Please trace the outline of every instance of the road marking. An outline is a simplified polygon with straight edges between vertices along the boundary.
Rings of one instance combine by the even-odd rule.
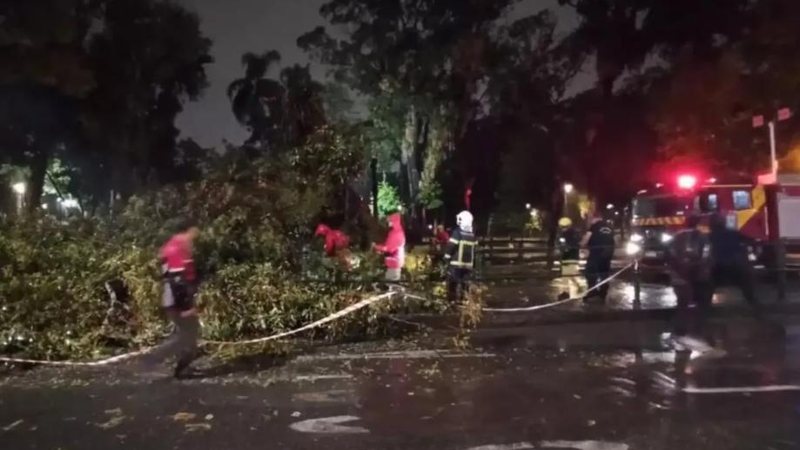
[[[347,360],[370,359],[422,359],[445,358],[451,359],[456,358],[493,358],[497,355],[490,353],[456,353],[449,350],[415,350],[411,351],[381,352],[358,354],[341,354],[319,355],[303,355],[296,358],[295,361],[300,362],[309,362],[325,360]]]
[[[2,430],[7,432],[12,430],[23,423],[25,421],[22,419],[20,419],[16,421],[7,426],[6,425]]]
[[[581,450],[628,450],[629,448],[628,444],[600,441],[593,441],[544,441],[540,443],[542,448],[555,448]]]
[[[691,394],[717,394],[740,393],[756,393],[771,392],[794,391],[800,391],[800,385],[770,385],[766,386],[755,386],[733,387],[688,387],[683,389],[684,392]]]
[[[366,428],[354,426],[338,425],[344,423],[359,420],[358,416],[334,416],[332,417],[309,419],[294,423],[290,425],[291,429],[299,432],[319,434],[365,434],[370,432]]]
[[[482,446],[472,447],[467,450],[514,450],[535,449],[535,446],[527,442],[521,442],[519,443],[508,444],[490,445],[486,445]]]
[[[522,442],[510,444],[493,444],[468,448],[468,450],[515,450],[538,449],[551,448],[581,450],[629,450],[628,444],[600,441],[561,441],[543,441],[538,445],[534,445],[528,442]]]
[[[763,386],[750,386],[728,387],[684,387],[679,390],[688,394],[720,394],[743,393],[758,393],[773,392],[800,391],[800,385],[767,385]],[[677,387],[676,380],[660,372],[655,372],[657,382],[665,386],[673,388]]]

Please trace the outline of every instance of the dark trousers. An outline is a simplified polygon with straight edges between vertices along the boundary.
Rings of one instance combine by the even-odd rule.
[[[761,313],[761,306],[755,294],[755,278],[752,267],[747,262],[741,261],[735,261],[730,263],[719,263],[714,268],[714,281],[715,287],[727,284],[738,287],[747,302],[754,310],[757,315]]]
[[[585,266],[585,276],[588,289],[592,288],[602,281],[606,279],[610,276],[612,258],[605,255],[594,255],[590,253]],[[598,296],[605,299],[609,286],[607,282],[606,284],[588,294],[587,297]]]
[[[468,291],[472,275],[472,269],[452,267],[449,267],[447,274],[447,296],[449,302],[463,301]]]
[[[674,334],[678,336],[683,336],[690,334],[703,338],[709,338],[705,334],[706,324],[711,313],[712,301],[714,290],[711,282],[702,280],[686,281],[680,280],[673,283],[673,288],[677,297],[677,313],[674,322]],[[696,305],[694,309],[689,309],[692,304]]]
[[[562,260],[566,260],[569,261],[573,260],[577,261],[580,257],[580,249],[577,247],[562,247]]]
[[[163,343],[148,355],[148,362],[153,365],[160,363],[174,356],[177,360],[175,371],[176,375],[186,369],[197,356],[198,343],[200,332],[200,323],[199,318],[196,314],[183,318],[177,310],[168,310],[168,316],[175,326],[173,334]]]

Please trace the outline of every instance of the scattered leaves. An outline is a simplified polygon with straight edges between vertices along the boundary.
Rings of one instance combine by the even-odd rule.
[[[23,423],[25,421],[22,419],[20,419],[3,428],[3,430],[7,432],[12,430]]]
[[[211,424],[207,423],[190,423],[192,424],[187,423],[186,425],[185,423],[185,429],[187,432],[204,431],[208,431],[212,428]]]
[[[193,413],[185,412],[179,412],[172,416],[173,421],[180,422],[187,422],[195,419],[197,415]]]

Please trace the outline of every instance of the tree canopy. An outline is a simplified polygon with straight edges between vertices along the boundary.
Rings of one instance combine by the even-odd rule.
[[[179,133],[173,122],[186,101],[196,99],[207,85],[204,66],[212,60],[209,54],[211,42],[201,34],[197,17],[171,1],[151,0],[48,0],[44,2],[1,2],[0,11],[4,25],[0,35],[0,108],[4,116],[3,143],[5,160],[30,167],[29,208],[38,208],[48,161],[57,155],[84,179],[81,195],[94,202],[107,198],[109,189],[127,195],[146,185],[169,179],[173,169],[176,140]]]

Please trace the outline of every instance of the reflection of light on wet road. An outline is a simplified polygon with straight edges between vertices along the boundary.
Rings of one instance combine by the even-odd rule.
[[[677,303],[677,299],[672,288],[668,286],[652,284],[641,284],[640,297],[641,304],[643,308],[666,308],[675,307]],[[619,298],[614,300],[625,308],[632,308],[635,296],[635,288],[633,283],[627,282],[619,284],[615,290]]]
[[[667,351],[641,351],[637,356],[637,352],[621,352],[610,355],[604,357],[607,366],[612,367],[625,368],[637,364],[646,364],[665,363],[670,364],[674,363],[675,353],[672,349]]]

